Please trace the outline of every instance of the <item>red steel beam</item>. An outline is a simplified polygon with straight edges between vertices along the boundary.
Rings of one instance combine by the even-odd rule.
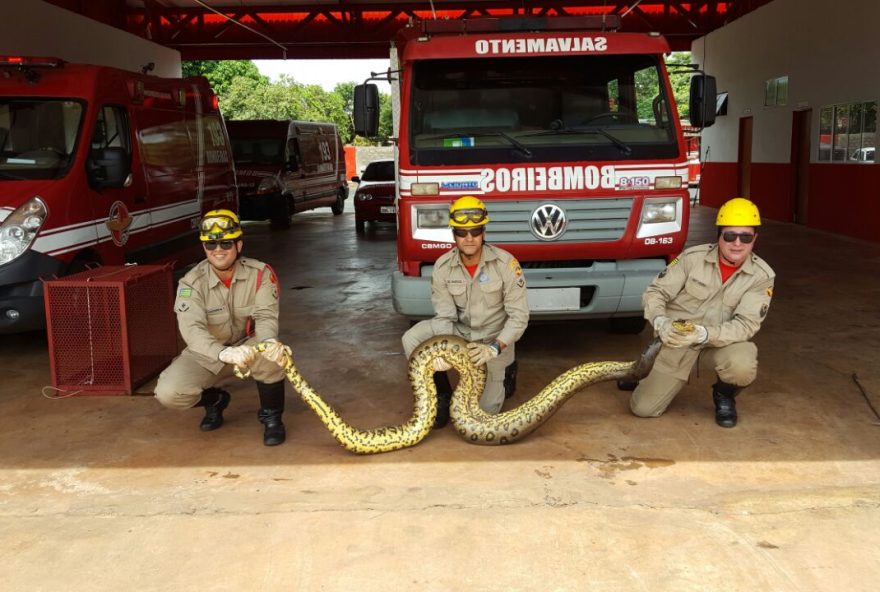
[[[127,6],[123,0],[48,0],[55,4],[120,28],[181,52],[183,59],[364,58],[385,58],[395,32],[413,18],[432,19],[431,3],[388,0],[377,2],[277,6],[238,4],[226,7],[212,4],[216,9],[260,32],[284,46],[286,50],[202,7],[173,8],[159,0],[144,0],[143,8]],[[496,0],[435,0],[437,18],[459,19],[474,16],[618,14],[623,16],[621,30],[635,32],[657,31],[665,34],[674,50],[689,50],[691,41],[765,4],[771,0],[649,0],[635,1],[587,0],[525,1],[520,3]]]

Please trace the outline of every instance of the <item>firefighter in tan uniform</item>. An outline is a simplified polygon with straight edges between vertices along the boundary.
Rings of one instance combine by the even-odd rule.
[[[773,292],[775,273],[767,263],[752,252],[761,221],[757,206],[745,198],[734,198],[720,208],[717,216],[718,242],[689,248],[667,266],[646,290],[643,300],[645,318],[651,321],[663,344],[652,371],[638,385],[621,383],[620,388],[630,390],[635,387],[630,404],[633,414],[643,417],[660,416],[686,383],[692,368],[701,356],[707,358],[717,374],[717,380],[713,387],[716,423],[723,427],[735,427],[737,420],[735,398],[739,391],[753,382],[757,373],[757,347],[750,340],[758,331],[769,309]],[[691,334],[675,331],[673,320],[689,320],[697,326]]]
[[[518,262],[509,252],[485,243],[485,231],[489,218],[484,203],[475,197],[465,196],[450,205],[449,220],[456,246],[437,260],[432,274],[432,303],[436,317],[418,323],[403,335],[402,342],[407,357],[424,340],[437,335],[454,334],[467,340],[470,358],[476,365],[487,365],[487,381],[479,406],[488,413],[498,414],[505,399],[505,371],[512,383],[512,365],[515,360],[515,343],[525,331],[529,317],[524,276]],[[452,367],[439,357],[435,362],[435,382],[438,393],[438,413],[435,427],[443,427],[449,420],[449,403],[452,391],[446,371]]]
[[[228,210],[215,210],[206,214],[200,225],[200,237],[206,257],[180,280],[174,306],[180,332],[187,347],[161,374],[155,389],[156,398],[166,407],[181,409],[203,406],[206,413],[199,427],[205,432],[219,428],[223,422],[223,411],[231,401],[229,393],[213,385],[232,376],[234,367],[249,371],[256,381],[260,402],[258,418],[264,425],[264,445],[271,446],[282,443],[286,436],[282,418],[284,407],[284,373],[276,361],[282,357],[282,345],[277,341],[279,309],[277,279],[268,264],[239,256],[243,245],[241,227],[237,215]],[[263,355],[256,355],[251,345],[265,340],[271,345]]]

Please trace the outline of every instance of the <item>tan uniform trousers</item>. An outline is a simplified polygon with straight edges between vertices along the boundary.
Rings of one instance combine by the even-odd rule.
[[[719,348],[705,348],[699,359],[706,359],[714,368],[721,381],[741,387],[747,386],[755,380],[757,373],[757,347],[751,342],[740,342]],[[657,417],[663,414],[671,402],[684,386],[687,381],[673,377],[655,368],[639,384],[631,396],[630,407],[633,414],[642,417]]]
[[[487,414],[498,414],[505,400],[504,380],[506,367],[515,360],[515,349],[514,344],[509,344],[498,356],[487,363],[487,379],[483,394],[480,399],[480,406]],[[423,320],[412,327],[402,336],[402,342],[406,356],[409,357],[419,344],[436,335],[433,330],[431,320]],[[456,335],[469,341],[469,335],[465,335],[454,329]]]
[[[198,403],[203,389],[216,385],[223,380],[234,376],[234,366],[227,364],[216,374],[200,365],[196,355],[186,348],[160,375],[154,391],[157,399],[163,406],[175,409],[188,409]],[[257,355],[251,367],[251,377],[260,382],[275,383],[285,379],[284,371],[279,365],[267,360],[261,355]],[[244,343],[252,345],[258,342],[254,337]]]

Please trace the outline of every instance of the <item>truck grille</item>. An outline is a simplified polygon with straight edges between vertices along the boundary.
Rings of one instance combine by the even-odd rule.
[[[516,243],[532,243],[553,242],[558,243],[613,242],[622,238],[631,213],[633,202],[633,198],[593,199],[571,200],[495,201],[487,203],[490,219],[490,239],[493,244]],[[532,216],[535,210],[543,206],[555,206],[561,209],[565,216],[565,229],[561,234],[551,237],[558,225],[558,218],[539,217],[537,225],[541,234],[547,238],[539,238],[533,230]],[[551,208],[544,213],[556,214]]]

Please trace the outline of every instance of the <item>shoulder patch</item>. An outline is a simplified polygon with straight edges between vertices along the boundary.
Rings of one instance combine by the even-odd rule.
[[[767,296],[772,298],[773,294],[773,287],[769,287],[771,288],[767,288],[766,292]]]
[[[180,287],[178,290],[178,294],[177,294],[179,298],[190,298],[192,294],[192,288],[188,287]]]
[[[668,263],[667,268],[671,267],[679,263],[679,258],[677,257]]]
[[[767,314],[769,309],[769,305],[765,303],[761,308],[760,313],[761,318],[764,318]]]
[[[516,258],[512,258],[509,262],[509,266],[512,272],[518,277],[522,276],[522,270],[520,264]]]

